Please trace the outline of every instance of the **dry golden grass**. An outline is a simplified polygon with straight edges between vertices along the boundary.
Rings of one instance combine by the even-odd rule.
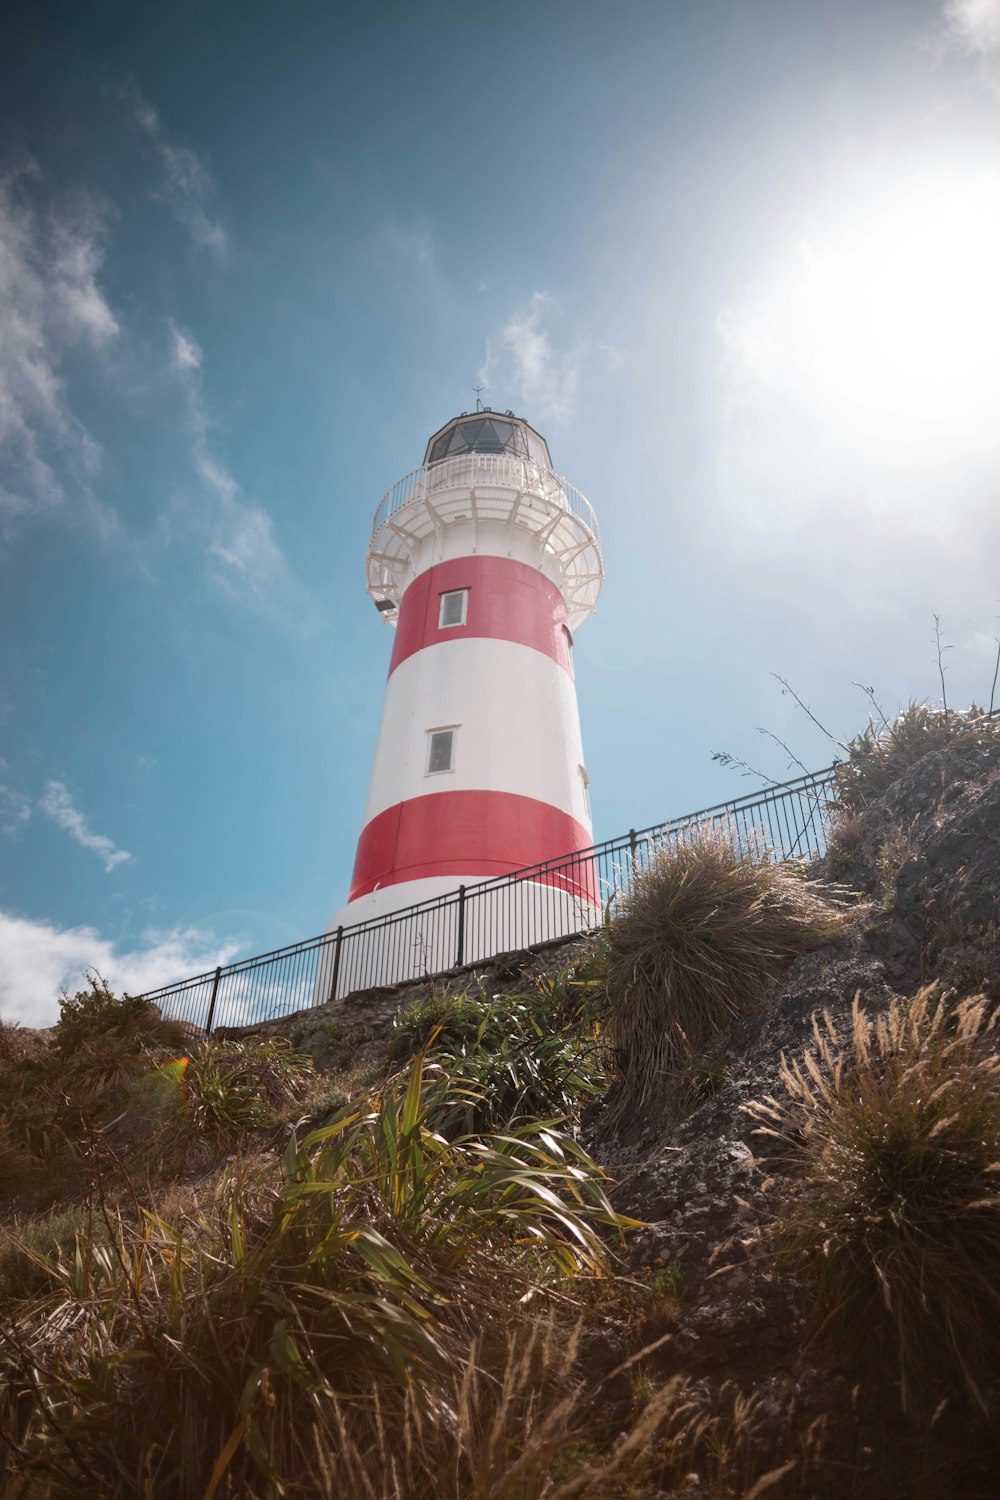
[[[848,744],[848,759],[836,767],[836,798],[843,811],[858,811],[882,797],[909,768],[930,752],[994,743],[1000,741],[1000,717],[992,717],[975,703],[965,710],[944,711],[911,701],[891,724],[870,722],[868,728]]]
[[[800,1177],[798,1190],[783,1200],[778,1224],[780,1256],[802,1276],[812,1295],[810,1327],[813,1343],[839,1362],[897,1377],[904,1407],[926,1405],[951,1386],[985,1412],[1000,1363],[1000,1155],[1000,1011],[982,996],[956,1003],[928,988],[910,1002],[894,1000],[885,1015],[871,1021],[856,1000],[850,1036],[842,1037],[829,1016],[814,1021],[815,1046],[782,1066],[783,1097],[752,1106],[764,1132],[779,1137]]]
[[[672,1077],[682,1072],[733,1020],[766,1004],[771,984],[791,957],[830,938],[845,923],[845,913],[828,892],[804,879],[794,867],[749,857],[722,828],[711,828],[659,851],[648,869],[641,872],[606,931],[608,1012],[607,1031],[617,1075],[614,1108],[619,1119],[631,1120],[661,1106]]]

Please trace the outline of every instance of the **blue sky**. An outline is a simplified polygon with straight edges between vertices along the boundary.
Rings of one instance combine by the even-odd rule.
[[[548,437],[555,463],[593,501],[603,528],[607,580],[598,611],[577,638],[577,675],[597,838],[741,794],[757,784],[711,762],[725,748],[779,779],[797,769],[759,727],[771,729],[812,769],[834,753],[770,675],[786,676],[841,739],[865,723],[867,682],[887,710],[940,693],[930,636],[940,613],[950,702],[989,698],[1000,612],[1000,0],[701,1],[382,5],[65,3],[6,6],[0,113],[0,1015],[49,1020],[55,992],[89,963],[132,990],[320,931],[347,893],[391,642],[362,588],[371,514],[384,490],[421,461],[427,435],[476,399],[521,412]]]

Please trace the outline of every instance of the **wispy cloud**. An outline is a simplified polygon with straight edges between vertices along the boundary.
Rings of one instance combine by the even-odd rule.
[[[156,111],[135,89],[128,96],[135,119],[154,150],[161,169],[161,187],[158,193],[169,205],[177,218],[187,229],[195,245],[222,260],[228,254],[228,238],[222,224],[212,211],[215,183],[209,168],[194,151],[175,142],[164,128]]]
[[[173,342],[172,360],[175,370],[198,370],[202,365],[202,351],[191,335],[180,328],[171,321],[169,327]]]
[[[947,38],[963,50],[983,58],[1000,58],[1000,0],[947,0],[943,12]]]
[[[95,853],[103,860],[105,871],[110,874],[120,865],[132,860],[133,856],[128,852],[117,847],[112,839],[91,830],[84,816],[74,805],[67,787],[59,781],[49,781],[40,803],[41,809],[78,843],[83,847]]]
[[[558,348],[551,327],[559,311],[556,300],[547,292],[536,290],[526,304],[515,310],[497,332],[487,338],[485,360],[478,373],[482,383],[494,397],[494,404],[522,407],[541,418],[557,422],[568,420],[574,412],[586,355],[586,347],[581,340],[575,340],[568,347]]]
[[[184,385],[193,466],[213,504],[201,520],[207,529],[206,550],[216,579],[231,596],[250,603],[274,607],[289,599],[293,591],[291,569],[274,535],[272,519],[264,507],[243,495],[240,485],[213,450],[209,439],[210,423],[201,375],[202,352],[193,334],[171,322],[171,364]]]
[[[397,281],[402,277],[408,283],[415,282],[420,285],[422,294],[438,298],[449,297],[450,289],[440,267],[434,232],[430,221],[423,215],[407,221],[391,218],[385,221],[378,227],[373,244],[373,252],[378,259],[388,261],[391,265],[394,277]]]
[[[218,941],[212,934],[189,928],[145,932],[137,944],[130,947],[109,941],[90,926],[62,928],[51,922],[34,920],[0,911],[0,1016],[30,1026],[49,1026],[58,1019],[58,994],[64,989],[71,993],[84,986],[87,971],[97,971],[116,992],[138,994],[186,975],[204,972],[229,961],[237,951],[235,943]]]
[[[31,806],[29,800],[15,789],[7,785],[0,784],[0,830],[8,834],[16,834],[31,820]]]
[[[90,483],[101,461],[101,448],[70,408],[61,370],[68,355],[81,347],[96,353],[104,350],[118,337],[119,324],[98,281],[105,254],[107,216],[92,201],[81,197],[60,204],[42,201],[42,177],[37,165],[31,163],[0,179],[0,530],[9,530],[18,518],[55,510],[64,504],[70,487],[81,508],[111,524],[110,516],[91,493]]]

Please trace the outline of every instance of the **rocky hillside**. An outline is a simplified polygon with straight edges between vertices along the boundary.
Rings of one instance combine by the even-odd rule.
[[[365,994],[207,1043],[156,1035],[157,1021],[84,995],[49,1037],[0,1034],[0,1197],[7,1227],[0,1248],[0,1434],[7,1496],[58,1496],[84,1485],[107,1495],[358,1495],[526,1500],[536,1496],[811,1497],[983,1497],[1000,1492],[1000,1071],[995,1026],[1000,989],[1000,736],[986,718],[911,711],[896,727],[855,741],[822,865],[759,877],[716,844],[657,874],[655,921],[635,937],[635,905],[594,940],[504,958],[419,985]]]

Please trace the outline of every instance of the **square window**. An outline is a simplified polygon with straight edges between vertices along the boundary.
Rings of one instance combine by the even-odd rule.
[[[454,743],[455,731],[451,729],[429,731],[429,745],[427,774],[435,774],[452,771],[454,767]]]
[[[464,625],[466,620],[468,589],[445,592],[440,595],[439,628],[445,628]]]

